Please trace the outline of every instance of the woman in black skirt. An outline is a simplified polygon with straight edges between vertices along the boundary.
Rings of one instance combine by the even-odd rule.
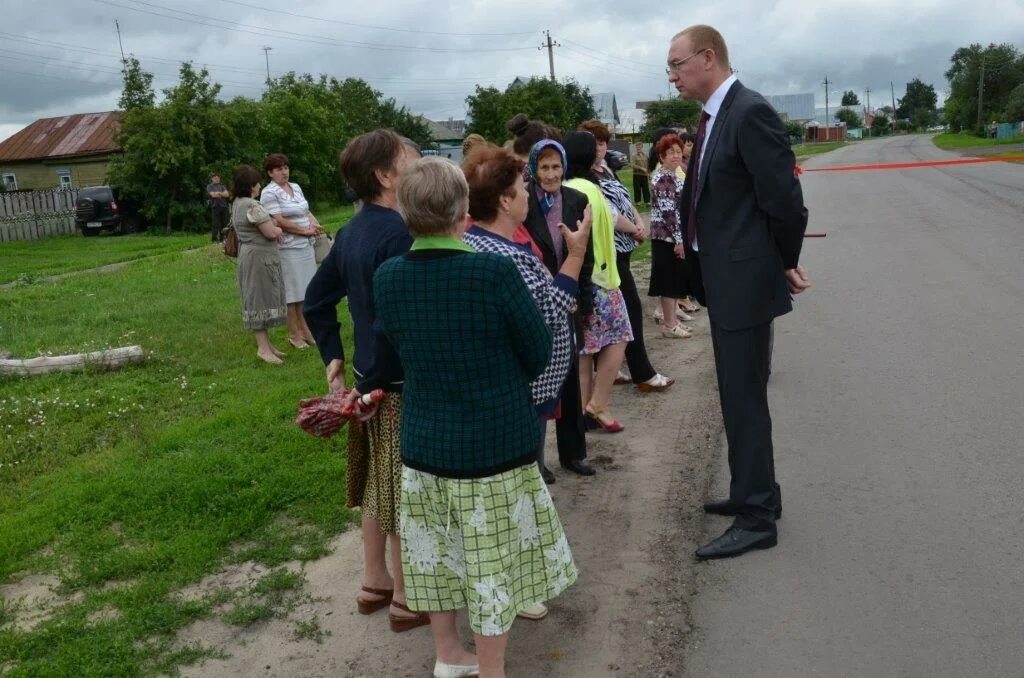
[[[650,232],[652,253],[652,268],[648,295],[659,297],[662,314],[661,335],[668,338],[690,338],[691,334],[677,317],[678,300],[685,297],[688,293],[681,218],[678,205],[684,182],[675,174],[683,159],[683,143],[677,134],[668,134],[661,138],[654,147],[662,167],[651,178]]]

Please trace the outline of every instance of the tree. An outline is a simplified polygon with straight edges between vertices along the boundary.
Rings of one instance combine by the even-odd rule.
[[[945,121],[955,129],[970,129],[983,136],[984,130],[976,129],[977,123],[979,82],[981,78],[981,67],[984,62],[984,94],[982,102],[982,121],[989,121],[1005,111],[1010,92],[1024,81],[1024,58],[1012,44],[990,45],[986,47],[976,43],[956,50],[950,59],[951,65],[945,74],[950,84],[950,95],[945,106]]]
[[[469,122],[466,133],[477,133],[496,143],[501,143],[511,137],[505,125],[516,113],[523,113],[531,119],[539,120],[563,131],[573,130],[583,121],[597,116],[589,89],[570,79],[564,82],[556,82],[546,78],[534,77],[525,83],[509,86],[503,93],[493,87],[476,87],[475,92],[466,98]]]
[[[853,90],[848,90],[843,93],[841,102],[841,106],[846,107],[852,106],[856,106],[860,105],[860,101],[858,96]]]
[[[119,108],[125,111],[137,108],[149,108],[154,105],[155,95],[152,86],[153,75],[142,70],[140,62],[133,56],[124,62],[122,70],[123,82],[123,91],[118,103]]]
[[[180,67],[178,85],[164,90],[164,100],[156,107],[137,107],[126,110],[117,139],[123,150],[122,154],[112,160],[109,171],[110,181],[120,187],[123,193],[139,201],[143,214],[152,221],[163,220],[168,231],[186,221],[198,224],[205,215],[205,202],[202,198],[202,191],[215,160],[224,157],[233,144],[234,129],[228,128],[221,104],[216,99],[220,85],[211,83],[206,69],[197,72],[189,62]]]
[[[899,99],[899,104],[896,111],[897,118],[901,120],[909,119],[912,127],[917,128],[926,128],[934,124],[936,116],[937,97],[934,86],[923,83],[918,77],[907,83],[905,95]]]
[[[681,127],[694,128],[700,113],[700,107],[697,101],[672,97],[651,102],[645,112],[645,121],[640,130],[641,137],[648,140],[652,140],[656,131],[661,128],[668,128]]]
[[[872,121],[870,128],[872,136],[881,136],[891,132],[892,130],[892,125],[890,120],[883,114],[880,112],[875,115]]]
[[[835,114],[835,119],[846,123],[848,129],[856,129],[862,127],[862,121],[860,117],[856,112],[849,108],[844,107],[837,110]]]
[[[805,135],[805,128],[801,123],[790,120],[785,122],[785,126],[787,135],[793,143],[798,143],[804,139]]]
[[[1024,120],[1024,83],[1013,89],[1008,96],[1003,118],[1005,121],[1014,122],[1019,122]]]

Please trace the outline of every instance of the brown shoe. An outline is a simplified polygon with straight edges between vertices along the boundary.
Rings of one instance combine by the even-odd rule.
[[[393,595],[393,590],[376,589],[365,586],[362,586],[361,591],[375,595],[382,596],[382,598],[375,600],[362,600],[357,597],[357,604],[359,613],[365,615],[371,614],[391,604]]]
[[[657,374],[649,380],[636,384],[637,391],[646,392],[662,392],[666,390],[674,384],[675,380],[660,374]]]
[[[417,616],[411,617],[399,616],[389,612],[389,619],[390,627],[393,632],[399,633],[411,630],[418,627],[430,624],[430,619],[428,613],[422,612],[414,612],[404,604],[392,600],[390,604],[401,610],[415,614]]]

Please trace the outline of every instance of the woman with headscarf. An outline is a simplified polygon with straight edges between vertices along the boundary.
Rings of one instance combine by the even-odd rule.
[[[592,287],[594,298],[592,313],[584,317],[580,364],[582,398],[586,403],[584,408],[594,427],[598,427],[609,433],[617,433],[625,428],[608,413],[611,389],[622,363],[627,343],[633,340],[633,332],[620,286],[621,280],[617,269],[614,239],[614,218],[600,189],[593,169],[597,158],[597,139],[589,132],[573,132],[566,135],[564,146],[568,161],[566,185],[585,194],[592,210],[592,238],[594,257]],[[594,364],[596,354],[600,354],[595,373]]]
[[[571,227],[585,218],[587,199],[585,195],[562,184],[567,163],[565,151],[560,143],[551,139],[543,139],[535,144],[529,155],[528,171],[532,178],[527,186],[528,212],[524,225],[541,252],[541,259],[552,276],[558,273],[568,255],[568,247],[561,234],[559,224],[565,224]],[[581,396],[578,350],[583,341],[583,318],[593,312],[593,291],[591,278],[593,266],[593,248],[589,243],[579,277],[576,310],[572,315],[573,331],[571,338],[573,342],[572,358],[568,373],[560,394],[560,408],[555,424],[558,455],[562,468],[587,477],[596,472],[587,462],[586,423]],[[546,483],[554,483],[554,475],[542,467]]]

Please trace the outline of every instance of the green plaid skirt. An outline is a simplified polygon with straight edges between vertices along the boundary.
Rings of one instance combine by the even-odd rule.
[[[536,464],[532,463],[491,477],[468,479],[444,478],[408,468],[403,469],[400,520],[403,571],[409,607],[415,611],[441,612],[467,608],[471,629],[479,635],[493,636],[508,632],[519,611],[534,604],[552,599],[577,580],[578,572],[559,518]]]

